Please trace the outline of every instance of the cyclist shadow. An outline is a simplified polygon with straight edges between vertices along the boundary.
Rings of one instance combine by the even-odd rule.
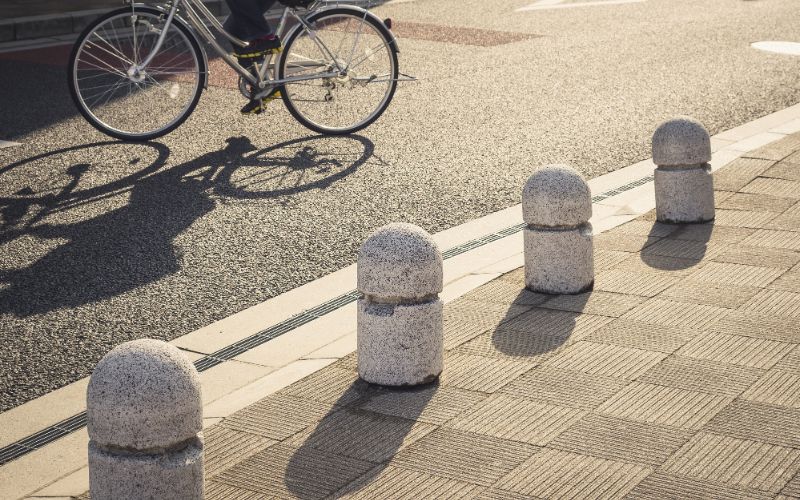
[[[230,138],[226,147],[162,171],[157,170],[166,163],[169,150],[164,145],[154,144],[161,154],[156,162],[138,173],[113,182],[80,191],[75,189],[94,167],[87,163],[76,163],[67,169],[69,180],[57,195],[26,196],[30,188],[19,191],[15,197],[0,198],[0,243],[11,243],[22,238],[35,238],[50,246],[65,241],[28,266],[13,268],[5,263],[0,272],[0,314],[9,313],[22,317],[45,313],[62,308],[72,308],[117,296],[172,275],[181,269],[181,254],[173,241],[199,219],[213,211],[217,205],[214,195],[237,199],[275,198],[327,186],[353,172],[372,155],[373,143],[361,137],[351,136],[361,149],[361,154],[349,164],[323,153],[313,137],[294,140],[259,151],[247,138]],[[63,213],[126,191],[130,193],[127,205],[74,223],[54,223],[64,218]],[[38,214],[30,215],[32,205],[43,206]],[[250,171],[244,176],[239,170],[244,165]],[[24,259],[26,255],[15,255],[14,258]]]

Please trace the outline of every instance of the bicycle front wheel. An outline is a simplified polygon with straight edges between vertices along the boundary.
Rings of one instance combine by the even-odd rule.
[[[196,40],[186,27],[175,21],[165,27],[165,15],[157,9],[137,6],[114,11],[102,17],[87,27],[74,46],[69,65],[69,85],[72,96],[80,112],[95,128],[108,135],[122,140],[145,141],[166,135],[186,120],[196,106],[205,83],[206,73],[205,62]],[[162,45],[152,62],[145,68],[137,68],[154,51],[158,38],[165,29],[166,34]]]
[[[321,134],[334,135],[350,134],[368,126],[378,119],[388,106],[396,90],[398,73],[397,51],[390,33],[382,22],[357,10],[345,8],[333,8],[311,15],[307,20],[309,26],[294,31],[287,40],[279,65],[278,78],[282,80],[295,78],[303,80],[283,84],[282,92],[283,100],[291,114],[306,127]]]

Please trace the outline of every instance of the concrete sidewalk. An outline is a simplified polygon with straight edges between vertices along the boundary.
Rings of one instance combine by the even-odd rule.
[[[522,268],[501,277],[449,304],[445,311],[446,368],[438,384],[414,390],[376,389],[358,380],[354,354],[206,428],[206,486],[208,499],[364,497],[370,498],[800,498],[800,230],[800,134],[795,134],[739,158],[715,174],[717,217],[713,224],[674,226],[655,223],[653,212],[596,238],[596,284],[592,293],[573,296],[547,296],[524,291]]]

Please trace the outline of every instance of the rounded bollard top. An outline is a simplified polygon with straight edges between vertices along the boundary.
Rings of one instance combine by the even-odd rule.
[[[119,345],[104,356],[96,366],[90,379],[87,394],[88,433],[91,439],[101,445],[142,451],[151,450],[162,450],[196,437],[202,429],[202,400],[199,376],[193,364],[174,346],[158,340],[140,339]]]
[[[392,223],[376,230],[366,239],[359,250],[357,262],[357,276],[358,290],[366,295],[392,300],[417,299],[437,294],[443,290],[443,261],[438,247],[431,235],[418,226],[405,223]]]
[[[687,166],[704,164],[711,161],[710,137],[704,126],[698,121],[690,117],[680,116],[662,123],[656,130],[652,139],[652,150],[653,162],[658,166]]]
[[[579,172],[567,165],[548,165],[537,169],[524,185],[522,199],[523,217],[525,222],[530,225],[548,227],[574,227],[588,222],[592,215],[591,193],[588,185]]]

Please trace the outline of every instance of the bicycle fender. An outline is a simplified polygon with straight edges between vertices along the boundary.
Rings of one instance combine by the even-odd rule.
[[[353,5],[331,5],[315,11],[306,18],[312,20],[319,14],[332,10],[349,10],[361,16],[369,17],[378,22],[378,25],[384,29],[391,46],[395,52],[400,53],[399,46],[393,32],[386,26],[383,20],[371,12],[363,8]],[[297,31],[303,28],[302,24],[298,24],[287,34],[286,39],[287,39]]]
[[[206,50],[204,41],[196,32],[191,24],[185,20],[176,12],[173,21],[178,23],[187,29],[195,39],[200,50],[205,64],[206,71],[206,75],[204,79],[204,89],[208,90],[210,70],[208,55]],[[154,5],[142,3],[132,3],[133,8],[140,7],[152,9],[162,12],[165,16],[169,14],[169,10],[166,9],[159,5]]]

